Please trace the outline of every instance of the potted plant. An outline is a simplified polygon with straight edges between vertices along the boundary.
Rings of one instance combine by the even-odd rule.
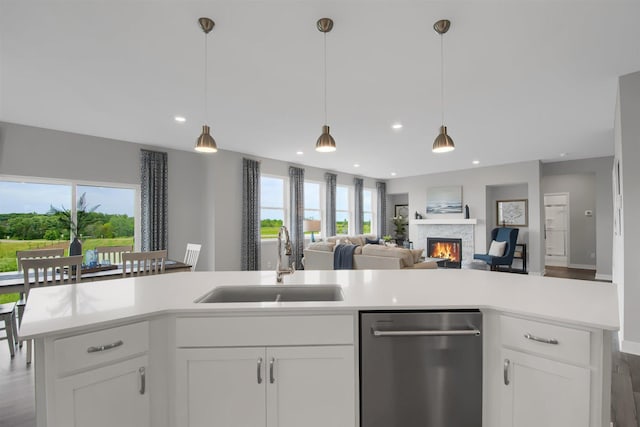
[[[69,254],[70,256],[82,254],[82,243],[78,238],[89,224],[95,222],[90,219],[89,214],[94,212],[101,206],[99,204],[89,208],[86,201],[86,193],[83,193],[78,200],[76,206],[76,221],[73,220],[70,210],[64,208],[64,206],[57,208],[51,205],[49,213],[57,216],[59,221],[65,228],[69,229],[72,240],[69,247]]]

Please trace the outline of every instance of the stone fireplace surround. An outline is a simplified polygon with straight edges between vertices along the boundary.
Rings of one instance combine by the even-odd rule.
[[[462,239],[462,268],[468,268],[473,260],[473,255],[475,252],[474,235],[476,219],[428,219],[424,220],[415,220],[411,222],[416,226],[416,232],[412,234],[411,239],[414,243],[415,247],[427,250],[427,238],[431,237],[454,238],[458,238]]]

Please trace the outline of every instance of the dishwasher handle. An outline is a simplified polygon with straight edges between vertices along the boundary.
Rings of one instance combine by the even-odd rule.
[[[371,330],[374,337],[391,337],[414,336],[467,336],[471,335],[476,336],[480,336],[481,333],[479,329],[448,330],[403,330],[383,331],[372,328]]]

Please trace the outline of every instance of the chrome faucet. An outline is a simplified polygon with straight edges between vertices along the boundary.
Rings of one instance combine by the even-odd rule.
[[[283,234],[285,239],[284,246],[285,251],[284,255],[288,257],[292,255],[292,248],[289,233],[285,226],[281,226],[278,233],[278,244],[277,251],[278,255],[277,259],[276,272],[277,276],[276,279],[277,283],[283,283],[283,275],[289,274],[293,274],[295,271],[295,267],[290,264],[290,259],[288,262],[289,266],[283,270],[282,265],[282,242]]]

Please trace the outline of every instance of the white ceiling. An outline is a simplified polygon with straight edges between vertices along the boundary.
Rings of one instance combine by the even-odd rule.
[[[204,35],[196,22],[199,16],[209,16],[217,23],[209,38],[209,123],[219,148],[377,178],[413,175],[474,167],[471,163],[476,158],[482,166],[532,160],[560,160],[560,153],[569,153],[564,159],[612,155],[617,76],[640,70],[640,2],[603,0],[520,1],[316,0],[139,1],[109,0],[48,1],[0,0],[0,120],[4,121],[192,151],[203,121]],[[314,27],[317,18],[330,16],[336,24],[327,38],[328,62],[329,123],[339,149],[334,153],[315,153],[313,148],[323,123],[322,94],[322,34]],[[441,17],[452,20],[452,28],[444,37],[445,55],[446,123],[456,144],[455,152],[435,155],[430,150],[440,124],[440,40],[431,25]],[[405,128],[394,132],[390,126],[398,120]],[[186,116],[186,124],[175,123],[174,115]]]

